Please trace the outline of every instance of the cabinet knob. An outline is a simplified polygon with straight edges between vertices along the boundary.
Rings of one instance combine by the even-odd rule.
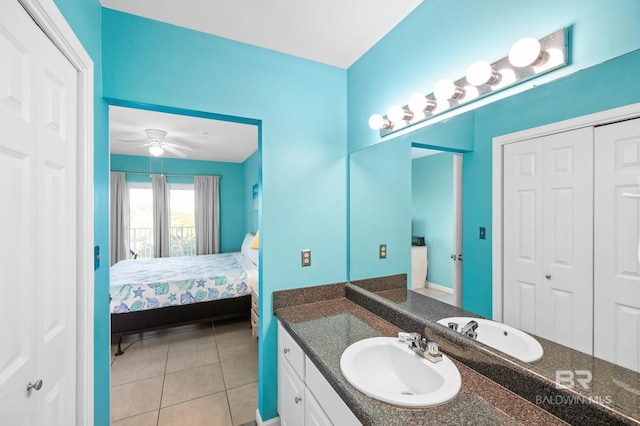
[[[289,352],[290,350],[290,349],[286,347],[282,349],[284,350],[283,351],[285,354]]]
[[[29,392],[32,390],[39,391],[41,388],[43,383],[44,382],[40,379],[33,383],[35,384],[29,383],[27,387],[27,392]]]
[[[545,277],[548,281],[549,280],[551,279],[551,274],[546,274]]]
[[[302,399],[301,397],[297,396],[296,396],[294,400],[297,405]]]

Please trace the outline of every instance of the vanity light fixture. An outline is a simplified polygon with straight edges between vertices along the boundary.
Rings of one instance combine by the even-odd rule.
[[[440,80],[435,86],[433,93],[412,95],[406,107],[396,106],[389,109],[386,117],[379,114],[372,115],[369,120],[370,128],[379,131],[381,137],[392,133],[406,126],[411,126],[429,119],[451,109],[464,105],[528,80],[568,65],[566,29],[562,28],[538,40],[532,37],[526,37],[514,43],[507,56],[492,63],[485,61],[476,61],[469,67],[465,76],[455,81],[447,79]]]

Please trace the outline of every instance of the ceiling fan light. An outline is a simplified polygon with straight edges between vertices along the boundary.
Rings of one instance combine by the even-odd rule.
[[[164,152],[163,148],[158,144],[154,143],[153,145],[149,147],[149,153],[154,156],[161,156]]]

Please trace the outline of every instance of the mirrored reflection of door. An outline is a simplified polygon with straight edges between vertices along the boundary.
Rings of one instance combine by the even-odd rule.
[[[462,248],[462,165],[462,154],[455,154],[453,157],[453,252],[452,256],[453,264],[453,288],[455,300],[455,306],[462,307],[463,292],[462,283],[462,263],[463,259]]]
[[[504,147],[504,322],[513,326],[586,353],[592,353],[593,295],[593,224],[593,137],[591,128],[585,128],[510,144]]]
[[[640,371],[640,199],[633,196],[640,193],[638,178],[640,174],[640,118],[595,128],[595,192],[594,279],[594,355],[636,371]]]
[[[420,287],[413,287],[430,296],[451,304],[462,305],[462,155],[417,147],[412,148],[412,196],[413,200],[412,227],[412,235],[424,237],[428,250],[421,251],[428,253],[427,289],[420,289],[424,284],[424,276]],[[416,252],[422,247],[412,247],[412,253]]]

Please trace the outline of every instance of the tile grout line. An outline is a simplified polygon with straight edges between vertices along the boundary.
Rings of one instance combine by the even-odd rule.
[[[229,416],[231,420],[232,426],[234,423],[234,421],[228,394],[224,371],[222,365],[222,359],[221,359],[219,347],[217,335],[215,330],[215,326],[212,321],[212,325],[214,333],[214,338],[216,345],[216,350],[218,355],[218,359],[220,366],[220,370],[224,386],[225,399],[226,399]]]
[[[168,340],[167,351],[165,358],[165,362],[163,378],[160,399],[156,421],[156,426],[159,426],[159,421],[162,408],[162,403],[164,392],[164,387],[166,380],[168,360],[169,351],[171,346],[172,339],[171,338],[172,333],[170,332],[168,336]]]

